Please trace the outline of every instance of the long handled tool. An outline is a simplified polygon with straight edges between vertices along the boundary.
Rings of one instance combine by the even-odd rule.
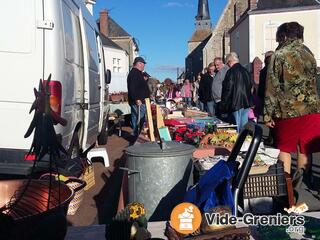
[[[141,112],[141,105],[138,105],[138,117],[137,122],[138,136],[140,133],[140,126]]]

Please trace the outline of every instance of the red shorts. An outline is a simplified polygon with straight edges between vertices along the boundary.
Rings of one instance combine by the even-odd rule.
[[[275,139],[276,145],[278,149],[283,152],[297,152],[297,146],[301,147],[300,148],[300,152],[304,154],[309,154],[315,152],[320,152],[320,114],[309,114],[304,116],[286,119],[275,119]]]

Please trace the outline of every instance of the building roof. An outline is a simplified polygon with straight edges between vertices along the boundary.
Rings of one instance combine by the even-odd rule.
[[[188,54],[187,58],[191,57],[196,54],[198,54],[196,53],[200,50],[203,50],[209,41],[212,36],[212,34],[209,35],[209,36],[202,41],[201,42],[194,50],[193,48],[193,51]]]
[[[210,15],[209,11],[208,0],[199,0],[198,3],[198,12],[196,18],[196,20],[210,20]]]
[[[109,37],[131,37],[131,35],[124,30],[121,26],[110,17],[109,18]]]
[[[300,7],[307,6],[320,5],[319,3],[318,3],[314,0],[272,0],[259,0],[257,4],[257,9],[261,10],[264,9],[274,9],[283,8]]]
[[[131,37],[131,35],[124,30],[118,23],[109,16],[108,17],[108,33],[109,33],[108,37],[112,38],[113,37]],[[100,29],[100,18],[99,20],[98,18],[97,23]]]
[[[246,11],[245,13],[241,15],[240,19],[230,28],[228,32],[230,33],[234,31],[240,24],[240,23],[248,17],[248,15],[261,14],[277,13],[286,12],[302,11],[316,9],[320,9],[320,4],[318,4],[313,0],[285,0],[282,2],[280,2],[276,0],[260,0],[256,9],[250,11]]]
[[[177,79],[185,79],[186,75],[185,71],[183,71],[178,77]]]
[[[314,5],[294,7],[279,8],[261,9],[256,9],[248,12],[249,15],[256,14],[262,14],[277,13],[286,12],[303,11],[316,9],[320,9],[320,4],[316,5]]]
[[[208,29],[199,29],[195,31],[192,36],[188,42],[201,42],[208,38],[208,37],[212,35],[212,30]]]
[[[119,45],[114,42],[109,38],[105,36],[103,35],[105,34],[100,34],[101,40],[103,45],[111,48],[123,50]]]

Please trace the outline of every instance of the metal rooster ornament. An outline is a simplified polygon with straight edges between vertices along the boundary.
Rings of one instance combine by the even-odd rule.
[[[67,154],[66,150],[63,147],[58,141],[54,127],[58,123],[64,126],[67,124],[67,121],[61,117],[54,111],[50,108],[50,93],[49,88],[51,77],[51,73],[46,81],[40,79],[39,90],[34,89],[34,92],[36,99],[32,105],[29,113],[35,111],[33,119],[24,137],[28,138],[34,130],[34,135],[32,144],[28,154],[36,154],[36,160],[42,159],[45,154],[49,154],[54,157],[60,157],[60,152]]]
[[[28,153],[36,156],[30,176],[25,180],[11,180],[17,182],[7,183],[12,185],[16,184],[17,189],[6,204],[0,208],[0,240],[4,235],[6,239],[24,239],[28,240],[43,239],[63,240],[66,233],[67,225],[65,214],[65,208],[69,203],[73,196],[73,192],[65,185],[55,181],[50,177],[48,181],[32,179],[35,169],[36,163],[40,161],[46,154],[49,155],[49,171],[50,175],[53,173],[53,166],[55,167],[59,177],[58,165],[61,158],[61,153],[68,154],[58,139],[54,127],[57,124],[66,125],[68,122],[51,109],[50,104],[50,88],[51,73],[47,80],[40,80],[39,89],[34,89],[34,93],[36,98],[30,109],[30,113],[34,110],[34,116],[30,125],[24,137],[27,138],[34,132],[32,144]],[[37,228],[33,228],[36,224]]]

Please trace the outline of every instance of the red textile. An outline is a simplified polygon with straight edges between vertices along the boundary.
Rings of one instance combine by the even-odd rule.
[[[309,114],[304,116],[287,119],[279,119],[275,120],[275,139],[277,148],[284,152],[288,152],[288,153],[297,151],[297,145],[301,146],[300,147],[300,152],[304,154],[308,154],[320,151],[320,114]]]
[[[164,122],[165,126],[178,126],[185,125],[185,124],[181,122],[174,119],[165,119]]]

